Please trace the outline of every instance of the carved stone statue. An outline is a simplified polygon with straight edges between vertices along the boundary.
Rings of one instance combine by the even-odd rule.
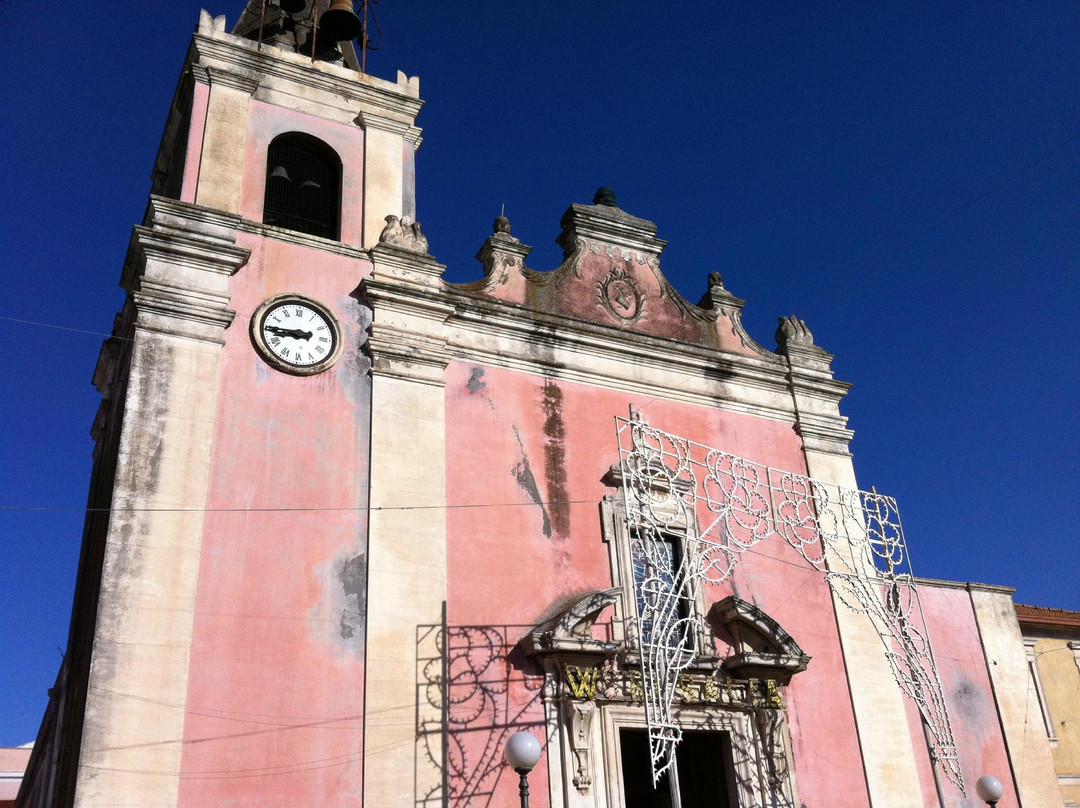
[[[790,344],[795,345],[814,345],[813,336],[805,322],[794,316],[780,317],[778,327],[775,338],[780,348]]]
[[[400,217],[390,214],[385,217],[386,224],[379,236],[379,243],[398,247],[413,252],[424,254],[428,252],[428,241],[421,231],[420,222],[413,222],[409,216]]]

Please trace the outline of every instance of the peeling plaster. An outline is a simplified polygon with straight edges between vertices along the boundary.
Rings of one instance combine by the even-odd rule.
[[[480,367],[473,367],[471,374],[467,382],[467,388],[469,393],[473,395],[481,393],[486,389],[487,385],[483,380],[484,373],[484,369]]]
[[[541,495],[520,435],[518,428],[513,426],[513,430],[521,455],[520,459],[511,470],[511,475],[515,477],[518,484],[541,509],[543,520],[543,533],[550,540],[552,536],[552,527],[550,518]]]
[[[337,559],[334,564],[335,584],[332,589],[334,601],[334,611],[339,615],[336,630],[340,642],[351,650],[362,651],[366,628],[366,600],[367,580],[366,553],[359,554]]]

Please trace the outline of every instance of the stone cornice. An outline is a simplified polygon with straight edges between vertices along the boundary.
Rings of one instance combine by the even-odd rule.
[[[196,82],[212,86],[220,85],[239,90],[249,95],[253,95],[259,87],[259,77],[240,73],[214,66],[200,65],[196,64],[191,67],[191,74]]]
[[[959,589],[969,591],[983,591],[998,594],[1011,595],[1016,591],[1014,587],[974,582],[968,582],[918,577],[914,577],[914,582],[919,586],[925,586],[948,589]]]
[[[490,235],[475,256],[486,267],[490,258],[497,254],[506,254],[516,256],[523,261],[531,252],[533,248],[505,234]]]
[[[384,131],[399,135],[404,139],[415,143],[419,141],[421,130],[407,121],[396,117],[392,117],[368,110],[359,112],[356,121],[364,130],[371,129]]]
[[[462,296],[455,301],[455,314],[452,322],[481,332],[504,333],[532,340],[544,347],[555,347],[562,344],[579,348],[608,352],[610,356],[642,361],[657,357],[661,366],[678,366],[700,371],[703,375],[728,376],[737,374],[745,378],[739,380],[770,391],[787,393],[786,368],[743,355],[647,335],[635,334],[632,340],[627,340],[625,331],[563,316],[526,311],[513,304]]]
[[[324,252],[367,261],[369,255],[367,250],[349,245],[333,240],[246,219],[240,219],[235,227],[237,231],[254,234],[279,241],[320,250]]]
[[[446,325],[439,335],[438,363],[449,361],[442,353],[456,359],[599,386],[650,399],[679,401],[796,424],[808,448],[844,455],[852,435],[836,406],[851,385],[833,379],[826,363],[817,367],[793,366],[789,358],[770,353],[750,355],[622,329],[554,312],[537,311],[519,304],[476,294],[471,285],[454,286],[439,279],[444,267],[431,257],[381,243],[370,251],[373,273],[360,287],[377,311],[391,309],[429,319],[436,310]],[[481,249],[482,260],[499,252],[520,261],[530,248],[509,239],[492,238]],[[376,339],[372,352],[388,351],[388,341]],[[817,348],[815,357],[829,356]]]
[[[377,306],[386,311],[403,312],[442,324],[447,320],[454,311],[453,306],[432,296],[417,295],[393,283],[389,283],[372,278],[367,278],[362,283],[361,287],[366,298],[373,307]]]
[[[847,448],[854,435],[854,431],[845,427],[847,419],[842,416],[838,418],[816,416],[800,412],[799,418],[795,426],[796,432],[803,438],[804,444],[809,449],[845,456],[851,455]]]
[[[573,250],[577,239],[589,239],[607,244],[616,244],[624,248],[638,251],[656,257],[668,243],[655,237],[656,225],[650,221],[636,217],[617,208],[601,205],[591,205],[571,204],[560,221],[563,231],[556,242],[568,253]]]
[[[440,279],[446,267],[428,254],[415,252],[401,247],[383,243],[379,243],[368,252],[373,266],[372,280],[404,284],[410,287],[417,287],[425,289],[441,289],[445,286]]]
[[[362,281],[362,291],[375,313],[366,347],[372,360],[371,376],[387,376],[435,386],[444,386],[443,373],[453,356],[448,348],[445,324],[454,307],[425,296],[418,296],[394,283],[387,283],[369,278]]]
[[[651,399],[679,401],[793,423],[794,419],[786,366],[749,356],[640,334],[628,339],[625,331],[567,317],[524,310],[514,304],[454,294],[455,312],[448,322],[452,330],[450,342],[455,358],[619,390]],[[672,385],[672,374],[682,378]]]
[[[373,324],[371,333],[366,344],[371,356],[371,375],[391,377],[439,387],[445,386],[444,372],[452,357],[444,342],[423,338],[407,331]]]
[[[796,412],[796,430],[802,439],[806,449],[850,458],[849,444],[855,433],[846,427],[847,418],[840,414],[839,403],[847,394],[851,387],[850,383],[838,381],[833,378],[831,367],[832,356],[814,344],[809,330],[801,320],[781,317],[781,329],[777,331],[779,344],[777,354],[786,360],[790,388]]]
[[[789,342],[779,346],[776,351],[778,355],[786,357],[793,366],[801,366],[819,370],[828,371],[834,356],[818,346],[813,344],[806,345]]]
[[[153,331],[219,344],[224,343],[224,330],[236,315],[229,307],[228,279],[249,259],[249,251],[235,246],[234,234],[239,217],[186,203],[152,196],[143,225],[134,228],[121,280],[135,309],[135,329]]]
[[[416,132],[410,139],[416,140],[420,131],[412,125],[424,102],[419,99],[417,83],[400,76],[396,85],[346,68],[321,62],[312,63],[309,58],[271,48],[258,49],[254,42],[226,34],[208,35],[196,32],[193,40],[191,57],[192,69],[198,79],[198,71],[210,69],[211,80],[224,81],[223,74],[232,74],[240,82],[246,79],[257,83],[261,90],[285,92],[295,95],[316,93],[315,101],[326,106],[350,112],[350,119],[360,114],[382,116]]]

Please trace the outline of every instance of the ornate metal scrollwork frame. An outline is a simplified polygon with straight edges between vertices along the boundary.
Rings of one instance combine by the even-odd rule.
[[[916,704],[929,730],[932,759],[958,788],[965,789],[954,738],[910,565],[895,499],[877,493],[845,489],[790,472],[776,470],[654,428],[632,413],[630,419],[616,418],[627,527],[635,553],[646,559],[646,569],[658,571],[639,580],[637,625],[651,628],[639,634],[642,688],[649,734],[654,784],[673,763],[682,732],[671,711],[681,677],[695,660],[686,599],[697,583],[725,583],[743,552],[765,540],[782,540],[795,549],[809,565],[823,573],[836,597],[848,608],[867,616],[879,633],[890,668],[899,686]],[[686,533],[685,550],[672,582],[663,541],[675,526],[694,526]]]

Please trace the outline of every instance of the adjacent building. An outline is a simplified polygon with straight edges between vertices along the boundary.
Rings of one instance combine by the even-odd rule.
[[[1050,745],[1060,787],[1066,806],[1080,805],[1080,612],[1018,604],[1016,609],[1032,680],[1030,697],[1033,702],[1031,713],[1037,715]]]
[[[103,400],[93,428],[97,448],[68,650],[23,789],[22,806],[516,806],[518,778],[502,761],[507,738],[524,729],[542,741],[543,755],[529,780],[536,808],[623,806],[977,806],[972,783],[987,772],[1004,783],[1003,807],[1063,805],[1046,732],[1028,713],[1032,678],[1008,588],[913,579],[896,501],[856,484],[841,401],[848,391],[804,321],[781,317],[774,349],[756,343],[741,326],[742,301],[713,272],[694,304],[665,280],[656,225],[620,208],[609,188],[561,215],[562,265],[540,272],[501,216],[477,252],[483,275],[472,283],[449,284],[416,220],[415,178],[420,82],[401,73],[391,82],[361,73],[351,48],[317,23],[308,4],[283,2],[249,7],[234,28],[203,12],[169,114],[144,222],[134,229],[120,280],[128,295],[93,375]],[[318,5],[325,25],[343,10],[338,2]]]
[[[16,799],[25,770],[31,754],[32,744],[27,744],[22,746],[0,748],[0,808],[14,808]]]

